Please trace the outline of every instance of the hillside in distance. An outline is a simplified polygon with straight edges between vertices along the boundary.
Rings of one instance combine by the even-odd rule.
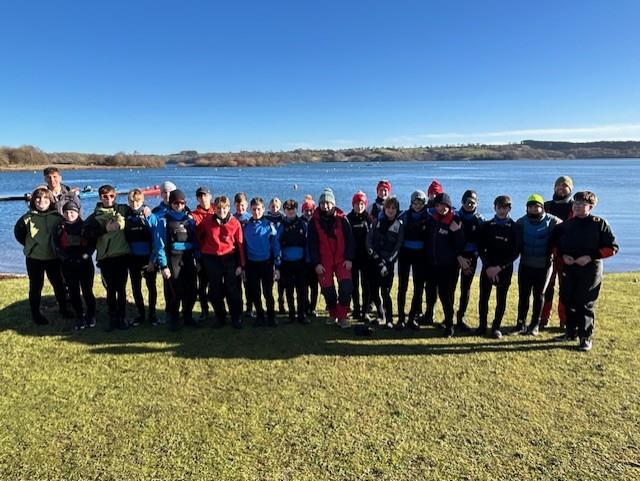
[[[476,144],[411,147],[365,147],[336,150],[328,149],[300,149],[289,151],[251,151],[208,153],[187,150],[174,154],[142,154],[138,152],[109,154],[62,152],[47,153],[33,146],[9,147],[0,147],[0,169],[8,170],[48,165],[58,165],[78,168],[89,167],[130,167],[134,166],[161,167],[170,164],[181,166],[249,167],[254,166],[272,166],[297,163],[335,162],[451,161],[472,160],[526,160],[612,158],[640,158],[640,141],[602,141],[581,143],[556,141],[525,140],[519,143],[499,145]]]

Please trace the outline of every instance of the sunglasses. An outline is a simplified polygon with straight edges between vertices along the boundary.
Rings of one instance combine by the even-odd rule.
[[[106,198],[113,199],[117,196],[114,194],[101,194],[101,198]]]
[[[186,203],[185,201],[181,201],[180,200],[172,202],[172,205],[185,205]]]

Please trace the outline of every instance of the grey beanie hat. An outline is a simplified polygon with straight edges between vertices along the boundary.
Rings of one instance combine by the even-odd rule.
[[[319,197],[319,202],[329,202],[335,205],[336,201],[334,193],[332,189],[328,187],[325,187]]]
[[[161,184],[160,188],[161,192],[171,192],[177,189],[176,185],[172,182],[170,181],[166,181]]]
[[[424,191],[419,190],[415,190],[411,195],[411,202],[415,202],[414,201],[419,199],[426,203],[427,201],[427,196],[424,192]]]

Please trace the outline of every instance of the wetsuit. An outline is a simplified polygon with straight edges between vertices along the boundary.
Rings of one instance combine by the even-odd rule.
[[[427,227],[429,223],[430,213],[426,207],[417,212],[409,208],[399,216],[404,225],[404,237],[403,244],[400,250],[398,261],[398,271],[399,281],[397,297],[398,323],[405,323],[405,308],[410,272],[412,273],[413,287],[413,294],[409,314],[409,322],[413,323],[421,313],[423,297],[425,287],[426,265],[425,240]]]
[[[179,212],[170,208],[158,222],[158,226],[155,231],[153,248],[156,253],[160,270],[168,267],[171,274],[169,279],[164,280],[164,289],[169,295],[169,301],[168,312],[170,316],[170,327],[177,330],[180,326],[180,307],[182,311],[184,325],[191,326],[196,325],[192,314],[197,292],[196,278],[197,278],[195,261],[197,246],[195,235],[195,222],[185,211]]]
[[[138,318],[133,322],[145,322],[145,309],[142,291],[142,279],[144,278],[148,293],[148,299],[149,321],[154,324],[157,320],[156,315],[157,291],[156,284],[156,269],[149,270],[148,266],[151,258],[153,239],[153,230],[157,228],[157,218],[153,213],[147,218],[144,212],[145,205],[136,210],[132,210],[125,220],[125,235],[131,251],[128,268],[134,300],[138,313]]]
[[[351,271],[353,286],[352,298],[353,302],[353,317],[356,319],[363,319],[368,312],[369,305],[368,303],[371,298],[367,268],[369,261],[369,257],[367,253],[367,237],[372,225],[369,214],[366,211],[360,214],[350,211],[347,217],[351,226],[355,243],[355,253]]]
[[[371,258],[369,264],[369,276],[371,281],[370,294],[378,298],[377,304],[382,305],[381,316],[381,322],[389,327],[392,321],[393,308],[390,294],[394,277],[394,269],[404,238],[404,226],[402,220],[396,218],[392,220],[383,215],[373,226],[367,237],[367,250]]]
[[[485,221],[484,217],[475,209],[470,212],[461,207],[458,213],[462,222],[463,232],[464,230],[465,245],[461,256],[471,261],[470,267],[467,271],[461,270],[460,275],[460,296],[457,314],[457,321],[460,325],[465,322],[465,316],[469,301],[471,287],[477,266],[478,257],[477,244],[477,238],[480,227]]]
[[[553,256],[552,269],[544,294],[544,302],[541,315],[541,326],[545,326],[548,324],[552,309],[556,280],[561,281],[561,275],[562,263],[560,257]],[[573,216],[572,205],[573,207],[573,201],[570,193],[563,198],[554,193],[553,199],[544,203],[544,208],[545,212],[549,213],[565,221]],[[560,327],[565,327],[566,315],[564,307],[559,299],[557,309],[560,323]]]
[[[307,316],[314,316],[315,314],[317,304],[319,289],[318,277],[315,271],[315,266],[311,260],[308,245],[308,228],[310,219],[308,219],[304,216],[300,217],[307,225],[307,242],[305,258],[305,289],[306,311]]]
[[[280,269],[282,282],[285,288],[288,307],[289,322],[297,320],[302,323],[306,322],[305,276],[307,233],[307,224],[299,216],[292,219],[287,218],[278,228],[278,238],[280,245],[282,260]]]
[[[447,330],[447,335],[453,335],[454,298],[459,268],[457,256],[461,254],[465,245],[463,228],[454,232],[449,228],[452,222],[460,223],[460,219],[452,210],[443,216],[438,214],[434,209],[431,213],[425,234],[425,242],[427,270],[427,308],[426,319],[432,319],[436,292],[442,306],[444,314],[444,326]]]
[[[551,242],[559,256],[567,255],[576,259],[587,254],[593,260],[584,266],[580,266],[576,264],[563,266],[562,277],[560,284],[560,299],[565,305],[567,317],[566,322],[566,335],[573,338],[576,334],[582,339],[590,340],[593,333],[595,318],[595,303],[598,297],[601,286],[603,273],[603,266],[602,259],[609,257],[617,253],[619,248],[614,235],[608,223],[602,218],[590,214],[583,218],[574,217],[562,223],[555,229]]]
[[[82,235],[84,223],[79,217],[74,223],[63,222],[59,225],[54,237],[55,251],[61,262],[62,271],[70,297],[72,306],[76,314],[78,328],[95,325],[96,307],[96,299],[93,292],[95,271],[92,258],[93,248]],[[86,305],[86,314],[83,310],[82,297]]]
[[[518,233],[515,221],[509,217],[500,220],[497,216],[483,224],[480,228],[477,240],[479,256],[482,262],[482,268],[480,276],[479,315],[479,330],[483,332],[486,330],[490,296],[492,288],[496,286],[496,305],[492,327],[492,331],[499,331],[506,308],[506,300],[513,272],[513,262],[517,259],[519,251]],[[498,279],[495,283],[486,275],[486,269],[493,266],[499,266],[503,269],[498,273]]]

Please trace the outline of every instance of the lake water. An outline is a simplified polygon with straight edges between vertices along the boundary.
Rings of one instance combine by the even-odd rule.
[[[335,192],[338,206],[349,211],[352,194],[361,188],[371,199],[375,198],[375,186],[380,178],[391,180],[394,195],[399,197],[402,209],[408,207],[410,193],[417,188],[424,190],[433,178],[438,178],[457,205],[464,190],[475,189],[480,195],[480,211],[487,217],[493,216],[492,201],[499,194],[510,194],[513,200],[512,217],[517,218],[524,214],[526,199],[531,193],[540,193],[547,199],[552,196],[554,180],[560,175],[569,175],[573,178],[576,190],[592,190],[599,196],[599,204],[594,212],[609,221],[621,247],[619,255],[605,261],[606,271],[640,271],[640,243],[635,209],[640,203],[640,159],[580,159],[557,161],[478,161],[304,164],[275,167],[239,168],[184,168],[170,167],[159,169],[83,170],[63,172],[63,182],[71,186],[100,185],[108,182],[121,190],[157,184],[170,179],[187,194],[189,206],[195,206],[195,189],[201,185],[209,186],[214,196],[224,194],[233,197],[235,192],[244,191],[250,197],[258,195],[267,200],[276,195],[282,199],[295,198],[300,203],[306,194],[311,194],[316,201],[323,187],[330,186]],[[0,207],[5,212],[0,221],[0,244],[5,246],[0,261],[0,272],[26,272],[21,247],[13,238],[13,225],[26,210],[25,202],[1,202]],[[19,195],[29,191],[42,182],[42,172],[0,172],[0,195]],[[82,204],[86,216],[93,210],[96,201],[87,199]],[[159,198],[148,198],[148,205],[155,206]]]

